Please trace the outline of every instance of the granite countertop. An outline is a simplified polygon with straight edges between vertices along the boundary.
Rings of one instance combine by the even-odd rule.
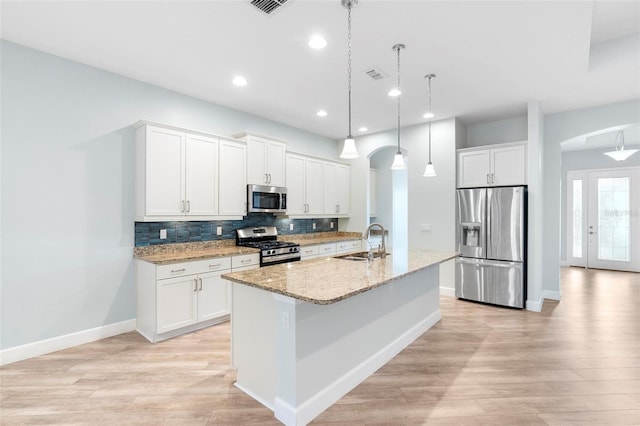
[[[258,254],[259,250],[254,248],[244,247],[235,245],[235,240],[228,239],[224,240],[204,242],[181,243],[151,246],[134,248],[134,258],[158,265],[169,264],[181,262],[208,259],[219,257],[227,257],[254,253]]]
[[[234,238],[214,241],[167,244],[134,248],[134,258],[158,265],[176,263],[180,262],[241,255],[255,253],[259,253],[259,249],[237,246]],[[353,232],[320,232],[318,233],[283,235],[278,237],[278,240],[298,243],[302,246],[306,246],[327,243],[360,239],[362,234]]]
[[[457,257],[460,253],[425,250],[409,250],[405,257],[395,253],[384,259],[376,259],[372,261],[352,261],[331,257],[281,264],[247,271],[224,274],[222,277],[234,282],[251,286],[311,303],[323,305],[337,302],[367,291],[428,267],[433,266]]]

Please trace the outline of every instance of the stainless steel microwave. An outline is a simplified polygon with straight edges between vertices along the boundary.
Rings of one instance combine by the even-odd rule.
[[[247,187],[247,200],[248,212],[265,212],[277,214],[285,214],[287,206],[287,189],[283,187],[257,185],[249,184]]]

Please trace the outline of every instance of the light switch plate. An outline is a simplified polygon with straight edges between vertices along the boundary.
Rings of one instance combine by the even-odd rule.
[[[166,229],[162,229],[160,230],[160,234],[159,238],[162,239],[166,239],[167,237],[167,231]]]

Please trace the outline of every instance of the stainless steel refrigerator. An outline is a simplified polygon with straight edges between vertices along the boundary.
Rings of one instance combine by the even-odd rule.
[[[457,249],[462,255],[456,259],[455,289],[456,297],[465,299],[518,308],[524,308],[526,297],[526,220],[527,199],[526,186],[457,189],[456,230],[456,239]]]

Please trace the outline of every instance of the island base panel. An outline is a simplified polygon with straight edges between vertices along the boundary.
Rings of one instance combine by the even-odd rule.
[[[233,283],[232,336],[234,364],[237,369],[237,387],[272,410],[277,418],[286,425],[305,425],[381,367],[432,326],[440,319],[438,265],[408,275],[377,288],[330,305],[318,305],[275,294],[242,284]]]

